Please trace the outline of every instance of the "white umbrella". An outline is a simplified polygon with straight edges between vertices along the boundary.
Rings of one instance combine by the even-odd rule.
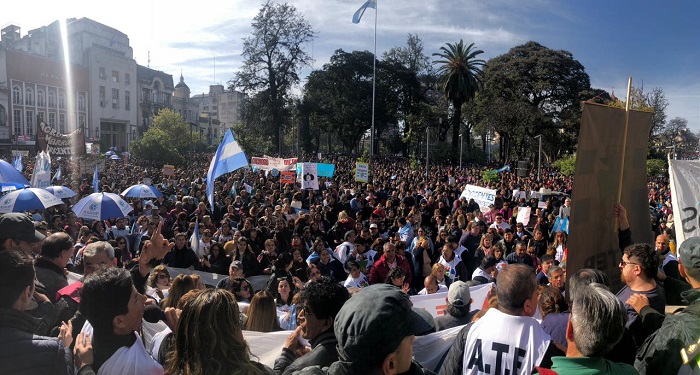
[[[121,160],[121,158],[117,155],[111,155],[110,158],[112,160]]]
[[[0,213],[21,212],[37,209],[45,209],[49,207],[64,204],[62,200],[45,190],[37,188],[25,188],[8,193],[0,198]]]
[[[120,193],[121,196],[135,198],[158,198],[164,195],[154,187],[149,185],[141,184],[137,184],[129,187]]]
[[[93,193],[77,202],[72,209],[78,217],[94,220],[104,220],[121,217],[125,217],[129,212],[133,211],[133,207],[115,193]]]
[[[65,198],[69,198],[73,197],[78,194],[77,193],[71,189],[67,187],[63,186],[50,186],[44,189],[48,191],[57,197],[62,199]]]

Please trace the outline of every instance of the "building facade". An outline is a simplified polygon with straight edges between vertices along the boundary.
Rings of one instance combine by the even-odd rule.
[[[139,131],[141,135],[152,125],[153,119],[162,108],[172,108],[172,102],[174,89],[172,75],[146,67],[138,65],[137,70],[139,99]]]
[[[208,135],[212,142],[217,143],[220,137],[225,133],[226,129],[240,122],[240,111],[241,105],[247,96],[243,93],[232,90],[225,90],[223,85],[210,85],[209,93],[196,95],[191,98],[199,105],[200,121],[200,126],[204,126],[204,135]]]

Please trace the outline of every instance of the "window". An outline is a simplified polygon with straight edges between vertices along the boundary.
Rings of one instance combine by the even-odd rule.
[[[60,91],[58,99],[59,103],[59,109],[65,109],[66,107],[66,102],[65,95],[62,91],[61,93]]]
[[[112,80],[114,83],[118,83],[119,81],[119,72],[117,71],[112,71]]]
[[[53,128],[55,128],[56,122],[56,113],[52,112],[49,112],[48,117],[48,125],[52,127]]]
[[[129,73],[125,73],[124,80],[125,85],[130,85],[130,75]]]
[[[100,101],[100,105],[101,107],[105,107],[106,105],[106,93],[105,88],[104,86],[100,86],[99,89]]]
[[[163,96],[163,104],[170,106],[171,104],[171,95],[166,93],[164,93]]]
[[[24,134],[30,135],[34,134],[34,128],[35,124],[34,119],[34,113],[32,110],[28,110],[27,112],[26,110],[26,133]]]
[[[106,74],[105,69],[104,67],[100,67],[99,70],[99,78],[102,79],[106,79]]]
[[[4,106],[0,105],[0,126],[6,126],[7,124],[7,117],[6,110]]]
[[[28,87],[25,91],[25,104],[29,106],[32,105],[34,105],[34,93],[33,89],[29,88]]]
[[[126,110],[130,110],[130,91],[125,91],[125,108]]]
[[[81,111],[85,111],[86,106],[85,101],[85,97],[83,94],[79,94],[78,97],[78,110]]]
[[[48,90],[48,104],[49,108],[56,108],[56,95],[54,91],[50,90],[49,92]]]
[[[66,116],[64,113],[60,113],[59,116],[59,132],[65,134],[66,132]]]
[[[151,101],[151,90],[149,89],[144,88],[142,91],[142,99],[144,102],[148,102]]]
[[[37,112],[37,116],[39,119],[39,121],[45,122],[45,117],[46,115],[44,111],[41,110]]]
[[[45,107],[46,105],[45,91],[42,89],[38,89],[37,92],[37,106],[41,107]]]
[[[13,119],[14,129],[13,134],[16,135],[21,135],[22,133],[21,129],[22,121],[22,110],[16,109],[13,112]]]
[[[112,89],[112,108],[114,109],[118,109],[119,107],[119,90],[117,89]]]
[[[21,88],[18,86],[13,86],[12,91],[13,104],[16,104],[21,105],[22,103],[22,97]]]
[[[79,128],[81,129],[85,129],[85,115],[79,115],[78,118]]]

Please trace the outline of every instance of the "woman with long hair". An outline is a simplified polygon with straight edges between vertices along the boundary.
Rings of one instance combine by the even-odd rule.
[[[277,317],[277,313],[274,296],[270,293],[266,291],[259,291],[253,296],[248,309],[248,318],[246,324],[246,330],[260,332],[271,332],[280,330],[279,323]]]
[[[565,261],[566,257],[567,249],[567,236],[566,232],[562,231],[557,231],[555,235],[555,239],[553,245],[556,251],[554,257],[556,261],[560,263],[560,262]]]
[[[117,247],[115,249],[115,256],[118,248],[120,255],[119,263],[124,265],[128,265],[132,259],[133,255],[130,250],[129,246],[129,242],[126,237],[120,236],[115,239]]]
[[[202,271],[215,273],[223,275],[228,275],[231,262],[231,260],[226,254],[221,243],[213,242],[210,246],[209,251],[209,255],[202,259]]]
[[[196,275],[187,275],[179,274],[173,281],[170,287],[167,297],[161,301],[161,308],[171,307],[176,308],[178,302],[182,296],[191,290],[199,289],[198,285],[199,277]]]
[[[248,280],[241,277],[237,277],[231,282],[230,287],[230,291],[235,295],[237,302],[250,303],[251,299],[252,299],[255,292],[252,286]]]
[[[243,375],[247,374],[260,375],[273,373],[268,367],[250,360],[251,354],[249,348],[243,337],[239,321],[240,312],[234,297],[230,292],[220,289],[210,289],[198,293],[184,304],[175,335],[175,343],[165,367],[167,373],[174,375],[194,375],[217,374]]]
[[[223,220],[219,229],[214,233],[213,240],[223,244],[233,239],[233,234],[231,226],[229,221]]]

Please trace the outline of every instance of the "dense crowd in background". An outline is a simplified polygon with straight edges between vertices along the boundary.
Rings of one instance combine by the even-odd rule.
[[[147,163],[134,158],[126,160],[106,160],[99,176],[99,191],[118,193],[132,185],[148,181],[164,195],[156,199],[126,199],[135,208],[128,216],[104,221],[90,221],[75,217],[70,206],[93,192],[92,170],[78,171],[78,164],[68,159],[53,159],[53,169],[62,167],[62,180],[54,182],[74,189],[79,194],[62,205],[31,212],[37,231],[70,244],[71,250],[63,265],[70,271],[87,275],[95,271],[96,243],[109,243],[113,250],[106,259],[116,267],[130,270],[136,289],[161,308],[177,308],[193,298],[191,291],[215,287],[231,292],[240,308],[240,329],[263,332],[297,329],[303,292],[309,283],[326,280],[345,286],[351,294],[375,284],[390,284],[409,296],[444,292],[465,285],[474,286],[498,281],[498,275],[513,264],[528,264],[538,286],[539,308],[543,318],[561,329],[561,315],[552,323],[553,316],[568,311],[563,295],[566,279],[567,231],[553,225],[571,214],[572,177],[562,175],[549,166],[528,171],[520,178],[515,169],[499,172],[497,181],[487,182],[483,173],[501,167],[495,165],[458,167],[446,165],[413,168],[406,158],[381,155],[370,162],[370,182],[355,182],[355,155],[302,155],[299,160],[335,164],[335,176],[319,180],[319,190],[300,190],[300,184],[281,184],[280,177],[266,171],[244,168],[218,178],[215,183],[213,208],[206,199],[206,176],[211,154],[192,154],[186,166],[176,167],[172,175],[164,175],[162,164]],[[648,180],[650,213],[654,232],[675,255],[671,196],[667,177],[653,177]],[[43,334],[59,335],[67,329],[60,323],[69,320],[80,309],[66,281],[42,286],[56,309]],[[466,184],[497,190],[494,203],[487,208],[460,196]],[[479,319],[489,307],[499,306],[493,292],[483,310],[477,315],[451,310],[457,319],[443,329]],[[197,274],[184,272],[173,278],[172,269],[208,272],[223,275],[217,285],[205,285]],[[616,353],[619,362],[634,363],[634,351],[644,340],[635,336],[626,351]],[[172,245],[161,257],[152,255],[147,247],[163,238]],[[39,282],[44,256],[44,248],[35,250]],[[519,212],[529,206],[531,214],[525,224],[516,220]],[[163,349],[150,353],[165,366],[167,351]],[[566,338],[552,336],[564,354]],[[32,161],[25,160],[24,174],[31,175]],[[73,337],[78,337],[81,327],[72,323]],[[250,282],[255,277],[266,279],[263,284]]]

